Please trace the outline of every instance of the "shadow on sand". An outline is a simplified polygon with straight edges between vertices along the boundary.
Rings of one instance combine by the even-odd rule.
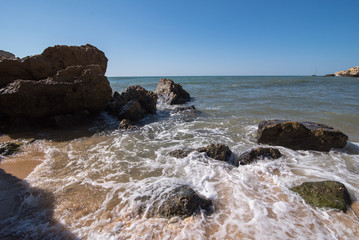
[[[78,238],[57,221],[53,218],[55,200],[53,194],[40,189],[31,187],[28,183],[11,175],[0,169],[0,239],[5,240],[30,239],[78,239]]]

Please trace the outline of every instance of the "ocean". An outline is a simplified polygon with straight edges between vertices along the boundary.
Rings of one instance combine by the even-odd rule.
[[[76,131],[61,131],[62,138],[52,138],[49,132],[38,133],[39,139],[27,147],[27,151],[12,158],[36,158],[42,161],[25,180],[28,184],[28,193],[22,206],[17,214],[7,222],[8,227],[2,231],[25,239],[249,239],[359,239],[359,204],[354,202],[353,208],[346,213],[331,209],[314,208],[304,202],[300,196],[289,190],[293,186],[309,181],[335,180],[345,184],[355,202],[359,195],[359,78],[296,76],[258,76],[210,77],[169,77],[190,93],[192,100],[184,106],[194,105],[200,112],[196,117],[190,117],[171,111],[176,107],[158,103],[156,115],[149,115],[139,122],[141,126],[138,130],[125,131],[116,129],[119,121],[105,114],[100,117],[99,124],[88,129],[87,134],[77,136]],[[176,158],[169,156],[169,152],[177,149],[202,147],[212,143],[222,143],[228,146],[236,156],[259,145],[255,140],[258,122],[271,119],[282,119],[298,121],[311,121],[329,125],[347,134],[350,140],[344,149],[333,149],[329,152],[307,151],[296,151],[282,147],[277,147],[284,156],[275,160],[262,160],[250,165],[235,167],[227,163],[208,158],[203,153],[193,152],[185,158]],[[214,202],[215,212],[211,215],[199,214],[187,219],[174,221],[160,218],[146,218],[137,211],[142,206],[151,206],[151,197],[181,185],[188,185]],[[160,77],[109,77],[113,91],[123,92],[128,86],[139,85],[148,90],[155,90]],[[45,219],[52,218],[50,223]]]

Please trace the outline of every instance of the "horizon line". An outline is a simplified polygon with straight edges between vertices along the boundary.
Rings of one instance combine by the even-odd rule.
[[[276,77],[295,76],[300,76],[298,77],[307,76],[314,76],[312,75],[128,75],[126,76],[106,76],[109,77],[124,77],[122,78],[128,77],[126,78],[133,77]],[[323,75],[316,75],[316,77],[321,77],[325,75]]]

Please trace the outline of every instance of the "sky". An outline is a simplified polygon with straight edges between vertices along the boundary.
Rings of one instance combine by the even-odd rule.
[[[83,45],[89,43],[103,51],[108,59],[107,76],[194,76],[243,75],[311,75],[315,73],[321,75],[347,69],[359,65],[359,0],[215,0],[112,0],[69,0],[42,0],[0,0],[0,49],[14,53],[18,57],[40,54],[47,47],[57,45]]]

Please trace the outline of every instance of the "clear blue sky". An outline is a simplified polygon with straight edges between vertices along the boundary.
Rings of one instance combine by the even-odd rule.
[[[12,52],[19,57],[41,53],[46,47],[56,45],[80,45],[89,43],[104,51],[109,61],[106,76],[163,76],[186,75],[312,75],[317,68],[317,74],[331,73],[359,65],[359,0],[295,0],[220,0],[216,1],[176,0],[120,0],[116,1],[102,0],[95,1],[67,0],[58,1],[14,0],[0,0],[0,49]]]

